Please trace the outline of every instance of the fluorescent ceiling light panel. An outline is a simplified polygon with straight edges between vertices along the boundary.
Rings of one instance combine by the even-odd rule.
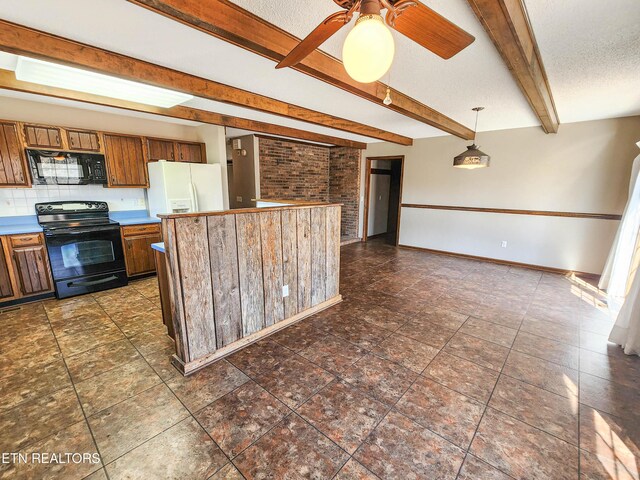
[[[14,74],[18,80],[93,94],[161,107],[168,108],[185,102],[192,99],[192,95],[122,79],[89,71],[25,57],[19,56]]]

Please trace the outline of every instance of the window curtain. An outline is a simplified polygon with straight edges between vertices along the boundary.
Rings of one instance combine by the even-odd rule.
[[[640,354],[640,274],[636,274],[640,265],[640,182],[638,178],[640,174],[640,154],[634,161],[632,171],[629,193],[629,198],[615,239],[599,284],[600,288],[607,291],[609,311],[616,321],[609,338],[610,341],[622,346],[626,354]]]

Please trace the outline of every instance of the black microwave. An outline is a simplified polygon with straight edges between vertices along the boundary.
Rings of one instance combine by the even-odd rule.
[[[51,151],[26,149],[33,183],[37,185],[70,185],[107,184],[106,164],[104,155],[99,154],[59,151]]]

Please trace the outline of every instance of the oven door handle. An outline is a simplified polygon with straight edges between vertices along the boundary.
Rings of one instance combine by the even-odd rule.
[[[44,234],[47,236],[53,236],[61,234],[71,234],[73,235],[90,233],[102,231],[115,231],[121,228],[118,226],[106,226],[102,227],[93,227],[85,229],[69,228],[70,229],[65,228],[49,230]]]
[[[119,278],[114,275],[110,276],[102,279],[90,281],[84,281],[70,282],[66,285],[69,287],[85,287],[97,285],[110,282]]]

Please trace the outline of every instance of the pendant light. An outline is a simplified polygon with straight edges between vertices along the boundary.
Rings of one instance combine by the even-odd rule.
[[[378,0],[366,0],[362,2],[361,13],[354,26],[347,36],[343,45],[343,62],[345,69],[351,78],[362,83],[369,83],[379,80],[389,69],[393,61],[395,50],[395,43],[391,33],[380,14],[380,6]]]
[[[474,132],[473,144],[468,146],[466,151],[455,157],[454,158],[453,166],[457,168],[474,169],[488,167],[490,163],[490,156],[479,150],[478,146],[475,143],[475,139],[477,130],[478,116],[479,112],[483,110],[485,107],[476,107],[471,110],[476,111],[476,116]]]

